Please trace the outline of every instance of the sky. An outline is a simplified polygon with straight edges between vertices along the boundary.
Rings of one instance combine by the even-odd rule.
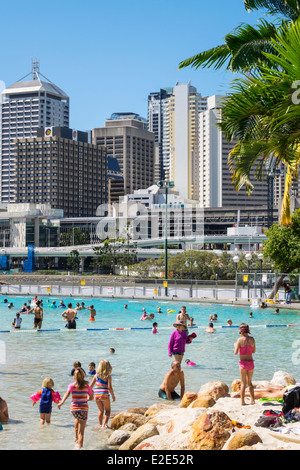
[[[1,27],[0,32],[0,80],[8,86],[30,73],[32,60],[36,58],[40,60],[40,72],[67,93],[70,98],[70,127],[83,131],[104,126],[105,121],[115,112],[133,112],[147,118],[147,99],[149,93],[158,91],[162,88],[175,86],[176,82],[185,83],[189,81],[202,95],[225,94],[229,89],[233,75],[229,72],[186,68],[178,71],[178,65],[182,60],[223,43],[224,36],[242,23],[256,24],[263,13],[247,13],[242,0],[88,0],[53,0],[49,2],[38,0],[0,2]]]

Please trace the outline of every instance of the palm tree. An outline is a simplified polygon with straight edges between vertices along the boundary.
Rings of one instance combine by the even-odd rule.
[[[299,100],[295,100],[295,84],[300,84],[300,20],[279,29],[271,43],[274,53],[264,53],[271,65],[258,65],[255,72],[233,81],[232,90],[225,99],[221,107],[222,119],[220,126],[227,140],[236,140],[237,143],[229,156],[229,163],[236,191],[244,186],[248,194],[252,193],[253,187],[250,178],[250,172],[254,170],[256,178],[261,181],[267,180],[273,170],[283,164],[286,170],[285,189],[281,211],[281,225],[291,224],[290,201],[290,189],[294,180],[297,180],[300,161],[300,111]]]
[[[276,15],[281,19],[274,24],[262,19],[256,27],[246,24],[241,25],[225,36],[225,44],[220,45],[184,60],[179,65],[179,69],[191,66],[193,68],[197,69],[201,67],[219,69],[225,66],[227,70],[234,72],[242,72],[253,68],[260,64],[271,65],[265,54],[275,52],[270,41],[274,38],[279,27],[282,27],[297,20],[300,16],[300,0],[243,0],[247,11],[263,9],[273,16]]]

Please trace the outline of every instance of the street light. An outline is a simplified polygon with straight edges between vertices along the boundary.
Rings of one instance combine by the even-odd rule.
[[[236,254],[233,258],[233,262],[235,263],[235,299],[237,302],[237,265],[240,260],[238,256]]]
[[[259,252],[257,256],[260,261],[260,273],[261,277],[260,288],[260,296],[262,299],[262,289],[263,291],[262,286],[263,288],[262,281],[262,269],[263,257],[264,257],[262,252]]]
[[[185,266],[188,267],[190,266],[191,268],[191,283],[190,292],[190,296],[193,297],[193,266],[196,267],[198,267],[198,263],[193,257],[189,257],[190,261],[187,260],[185,263]],[[194,262],[191,261],[195,260],[194,261]]]
[[[247,253],[245,256],[245,257],[248,262],[248,283],[247,281],[248,287],[248,303],[250,299],[250,287],[249,283],[250,277],[250,262],[252,259],[252,255],[251,253]]]
[[[174,187],[174,182],[170,181],[159,181],[156,183],[159,188],[165,188],[165,248],[164,246],[165,254],[165,279],[166,283],[165,290],[165,296],[168,296],[168,289],[167,285],[168,275],[168,225],[168,189]]]

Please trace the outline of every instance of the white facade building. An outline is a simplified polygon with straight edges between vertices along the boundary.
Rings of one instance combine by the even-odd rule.
[[[1,94],[0,109],[0,202],[7,203],[14,202],[14,183],[15,167],[14,144],[15,139],[22,138],[36,137],[36,132],[39,127],[69,127],[69,97],[58,87],[46,79],[41,81],[41,77],[45,78],[39,72],[38,64],[34,63],[31,80],[27,81],[19,81],[8,87]]]

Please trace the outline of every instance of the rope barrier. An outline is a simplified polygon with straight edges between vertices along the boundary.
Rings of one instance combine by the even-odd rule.
[[[36,329],[28,330],[16,329],[8,330],[0,330],[0,334],[15,333],[34,333],[53,332],[76,331],[119,331],[142,330],[152,330],[152,327],[125,327],[123,328],[84,328],[70,329],[66,328],[60,329],[48,329],[34,330]],[[254,328],[269,328],[292,327],[299,327],[299,325],[295,325],[289,324],[290,325],[280,324],[271,324],[267,325],[251,325],[251,329]],[[223,325],[214,325],[214,328],[226,328],[228,329],[239,328],[239,326],[231,325],[233,326]],[[188,327],[188,329],[206,329],[208,326],[194,326],[192,327]],[[159,330],[169,330],[175,328],[172,326],[168,327],[160,327]]]

